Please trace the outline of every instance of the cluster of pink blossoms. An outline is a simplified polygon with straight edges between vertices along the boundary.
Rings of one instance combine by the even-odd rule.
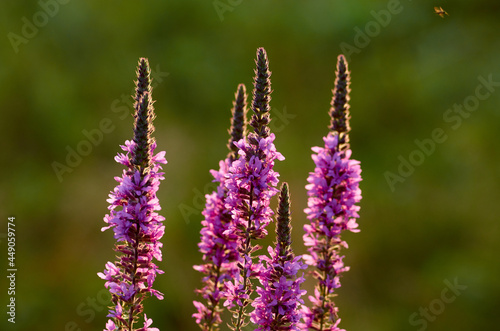
[[[220,162],[220,167],[219,171],[211,170],[215,182],[220,183],[216,190],[211,194],[206,194],[206,202],[205,209],[201,212],[205,218],[202,222],[201,239],[198,245],[203,257],[205,264],[194,266],[194,269],[204,274],[202,281],[205,284],[203,288],[196,292],[200,293],[207,304],[197,301],[193,302],[198,312],[192,315],[196,318],[196,323],[203,326],[205,329],[209,329],[213,326],[221,323],[219,303],[223,297],[224,283],[236,277],[239,273],[236,263],[239,259],[239,255],[237,249],[237,239],[234,234],[225,232],[229,226],[231,220],[231,216],[229,212],[225,207],[224,202],[227,192],[224,184],[230,161],[229,158]]]
[[[112,228],[114,232],[114,238],[123,244],[117,244],[115,250],[123,254],[118,262],[107,262],[106,267],[103,273],[98,273],[99,277],[106,280],[105,285],[111,293],[115,307],[108,316],[112,318],[107,324],[107,330],[119,330],[116,324],[129,323],[128,319],[142,309],[141,301],[146,293],[154,295],[159,299],[163,299],[163,294],[152,288],[156,275],[163,273],[152,260],[155,259],[161,261],[162,257],[160,240],[164,233],[163,217],[156,212],[161,209],[156,193],[163,175],[161,164],[167,164],[164,151],[152,155],[157,144],[153,143],[151,153],[152,167],[148,173],[142,175],[140,170],[136,170],[131,162],[135,151],[136,144],[132,141],[127,141],[121,147],[127,154],[119,153],[115,160],[129,168],[123,171],[122,177],[115,177],[118,183],[108,200],[110,212],[103,220],[109,225],[102,228],[102,231]],[[147,318],[145,317],[145,328],[147,323]],[[154,331],[153,327],[148,329]]]
[[[341,247],[347,248],[347,243],[340,238],[341,232],[345,230],[358,232],[356,220],[360,207],[356,205],[361,199],[361,191],[359,187],[361,169],[359,161],[350,159],[351,149],[342,152],[338,152],[338,134],[330,132],[324,139],[325,148],[317,147],[311,148],[315,153],[312,157],[316,166],[315,171],[309,174],[307,187],[308,193],[308,207],[304,210],[311,223],[304,226],[305,233],[304,242],[310,254],[304,255],[305,262],[320,271],[317,275],[318,285],[315,289],[314,296],[309,296],[312,307],[303,307],[304,319],[303,328],[313,328],[315,324],[326,325],[328,321],[332,325],[329,329],[320,328],[320,330],[340,330],[337,326],[341,319],[337,317],[337,308],[331,299],[336,288],[340,287],[340,274],[350,269],[342,262],[343,256],[339,256],[338,252]]]
[[[256,291],[259,296],[252,302],[252,306],[256,309],[250,314],[251,321],[259,327],[255,330],[269,331],[276,330],[300,330],[297,325],[302,315],[299,308],[304,303],[301,297],[307,292],[299,287],[305,280],[303,276],[298,276],[300,270],[308,267],[300,261],[302,257],[292,257],[287,261],[280,253],[280,248],[278,244],[274,250],[268,246],[268,251],[270,258],[261,254],[259,258],[260,262],[259,281],[262,287],[257,287]]]
[[[228,194],[225,202],[225,207],[231,211],[232,221],[229,228],[226,232],[235,234],[241,237],[245,237],[248,232],[251,239],[263,239],[267,234],[266,226],[272,221],[273,210],[269,207],[270,199],[280,191],[277,188],[279,174],[273,170],[275,160],[284,161],[283,155],[276,150],[274,143],[275,135],[272,134],[266,138],[256,138],[256,144],[250,143],[243,139],[235,143],[239,150],[238,152],[239,158],[233,162],[227,175],[226,186],[228,190]],[[250,228],[247,226],[251,224]]]
[[[238,239],[238,249],[243,259],[242,263],[244,271],[235,278],[233,282],[227,282],[226,301],[223,305],[231,307],[235,305],[242,306],[249,298],[249,285],[246,280],[256,275],[259,265],[254,263],[251,254],[260,248],[251,244],[251,239],[263,239],[267,234],[266,228],[272,220],[273,211],[269,206],[271,198],[278,193],[277,185],[279,174],[273,170],[275,160],[284,160],[283,156],[275,149],[274,142],[275,137],[273,133],[267,138],[255,138],[255,144],[249,143],[245,138],[235,143],[238,148],[239,159],[235,160],[230,167],[225,184],[228,191],[225,201],[225,208],[231,212],[232,220],[225,234],[235,234]]]

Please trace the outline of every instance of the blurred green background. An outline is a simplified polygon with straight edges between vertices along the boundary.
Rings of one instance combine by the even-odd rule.
[[[104,282],[96,276],[114,256],[112,232],[100,232],[107,209],[107,196],[123,168],[113,160],[121,144],[132,137],[131,99],[138,57],[148,57],[156,76],[153,94],[157,116],[155,136],[160,150],[166,150],[166,175],[158,194],[165,215],[164,260],[158,264],[166,272],[157,279],[156,288],[166,294],[164,300],[147,299],[144,310],[160,330],[198,330],[192,318],[194,291],[200,284],[200,275],[191,268],[202,259],[197,250],[203,194],[211,192],[209,169],[218,168],[218,161],[225,156],[230,110],[237,84],[244,83],[251,94],[256,47],[267,48],[272,74],[272,114],[277,147],[287,159],[275,167],[291,186],[294,227],[294,249],[297,254],[305,252],[301,239],[306,203],[305,185],[308,172],[313,170],[310,147],[321,144],[329,122],[327,113],[334,81],[336,58],[343,44],[358,48],[348,56],[352,74],[351,113],[351,145],[354,158],[361,161],[363,172],[360,233],[344,235],[350,246],[343,261],[352,268],[344,276],[337,301],[345,330],[395,331],[406,330],[495,330],[500,322],[499,157],[500,87],[492,85],[488,96],[474,104],[480,77],[500,83],[500,5],[493,1],[218,1],[61,1],[4,1],[0,15],[2,34],[0,81],[2,158],[0,184],[2,274],[0,285],[3,310],[7,305],[6,250],[7,216],[16,216],[17,233],[16,325],[9,324],[3,311],[0,330],[103,330],[106,319]],[[443,130],[447,139],[426,155],[419,151],[414,139],[430,139],[435,128]],[[388,172],[397,175],[401,160],[411,157],[420,165],[391,187],[386,178]],[[69,149],[79,148],[86,154],[58,178],[52,163],[66,164]],[[453,302],[445,303],[440,297],[448,281],[463,286]],[[99,142],[91,145],[84,133],[99,129],[103,121],[109,126]],[[450,15],[442,19],[433,12],[433,6],[442,6]],[[469,110],[452,115],[450,109],[465,102]],[[213,3],[229,6],[218,14]],[[427,308],[431,317],[419,315]],[[30,30],[26,22],[39,24]]]

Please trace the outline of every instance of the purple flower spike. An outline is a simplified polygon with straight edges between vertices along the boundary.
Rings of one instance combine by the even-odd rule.
[[[306,269],[307,265],[301,262],[299,257],[295,257],[291,249],[291,230],[288,185],[284,183],[281,190],[276,231],[277,237],[275,250],[268,248],[270,258],[263,255],[259,257],[262,264],[258,277],[262,287],[258,287],[256,291],[260,296],[253,301],[252,306],[256,308],[250,315],[252,322],[258,326],[257,330],[299,330],[297,324],[301,318],[300,307],[303,302],[301,297],[306,291],[300,289],[300,285],[304,280],[303,276],[298,276],[300,269]]]
[[[225,200],[225,208],[231,211],[232,221],[224,234],[235,234],[241,261],[238,265],[240,269],[240,277],[235,278],[234,283],[226,283],[227,289],[226,293],[227,299],[225,305],[231,307],[238,306],[232,310],[233,316],[237,316],[233,321],[233,330],[240,330],[248,324],[246,308],[250,302],[250,297],[252,290],[250,279],[257,275],[260,264],[254,264],[252,254],[261,248],[251,243],[252,240],[264,238],[267,234],[266,226],[272,221],[273,212],[269,206],[271,198],[278,192],[276,188],[279,174],[273,170],[274,160],[281,160],[285,159],[276,149],[273,143],[275,137],[273,133],[266,138],[256,138],[256,146],[243,139],[236,143],[239,149],[240,158],[234,161],[229,169],[225,183],[227,190],[227,196]]]
[[[342,247],[347,248],[347,243],[341,239],[342,231],[358,232],[356,220],[360,207],[356,205],[361,199],[361,191],[359,187],[361,169],[359,161],[352,160],[348,134],[349,129],[349,107],[347,103],[349,99],[349,72],[343,55],[338,57],[337,78],[330,113],[331,119],[330,132],[324,139],[325,147],[312,147],[313,152],[312,158],[316,166],[314,172],[310,173],[306,187],[308,194],[308,207],[304,210],[311,223],[304,226],[305,233],[304,242],[308,249],[309,254],[304,256],[305,262],[316,268],[314,275],[318,282],[313,295],[308,297],[313,306],[302,308],[303,318],[302,329],[339,331],[340,319],[337,314],[338,310],[333,301],[335,290],[341,286],[340,281],[341,274],[349,269],[343,262],[343,257],[339,253]]]
[[[218,330],[219,325],[222,321],[220,315],[221,311],[220,303],[223,298],[224,283],[238,276],[239,272],[236,263],[240,258],[237,249],[237,238],[235,234],[226,232],[231,222],[231,216],[224,203],[227,193],[225,183],[229,167],[237,156],[237,148],[233,143],[240,140],[245,134],[246,121],[245,121],[247,109],[246,102],[247,97],[245,86],[240,84],[236,93],[233,105],[231,126],[228,147],[230,151],[228,157],[220,163],[219,171],[211,170],[215,182],[219,182],[217,190],[211,194],[206,196],[206,205],[202,213],[205,218],[202,222],[201,240],[198,246],[200,251],[203,255],[204,264],[193,267],[205,275],[202,280],[204,285],[202,289],[197,291],[203,298],[205,303],[194,301],[193,303],[197,311],[193,316],[200,327],[203,331]]]
[[[150,71],[147,59],[141,58],[139,62],[136,94],[134,140],[125,142],[121,148],[125,153],[119,153],[115,160],[128,168],[123,171],[122,177],[114,177],[119,184],[110,195],[108,200],[110,213],[104,217],[104,222],[108,224],[101,231],[112,228],[117,242],[115,249],[120,255],[117,263],[107,262],[105,271],[97,275],[106,281],[105,285],[112,295],[112,302],[115,306],[109,312],[106,330],[136,330],[132,327],[138,320],[143,310],[142,300],[149,294],[156,296],[159,300],[163,299],[163,294],[152,287],[157,274],[163,273],[152,260],[162,261],[162,244],[160,240],[164,233],[163,217],[157,213],[161,208],[156,195],[161,180],[164,179],[161,164],[166,164],[165,152],[154,153],[156,142],[150,137],[154,129],[152,122],[154,115],[154,111],[151,100]],[[144,315],[144,326],[136,331],[156,331],[159,329],[149,327],[153,322]]]
[[[229,307],[233,315],[232,323],[228,325],[232,330],[241,331],[249,322],[247,308],[251,302],[252,286],[250,279],[257,276],[262,264],[254,262],[252,254],[261,248],[251,241],[264,238],[267,234],[266,226],[272,221],[273,212],[269,206],[270,200],[278,192],[276,188],[279,174],[273,170],[275,160],[283,160],[284,158],[276,149],[274,145],[275,136],[269,130],[268,125],[270,121],[269,113],[270,109],[269,105],[271,90],[270,78],[271,73],[268,68],[267,54],[263,48],[258,48],[257,54],[252,107],[253,113],[250,125],[255,129],[248,136],[234,143],[238,150],[238,158],[230,165],[225,184],[227,195],[225,202],[225,208],[231,212],[232,220],[225,234],[236,234],[240,260],[238,264],[240,275],[231,282],[226,282],[226,299],[225,306]]]

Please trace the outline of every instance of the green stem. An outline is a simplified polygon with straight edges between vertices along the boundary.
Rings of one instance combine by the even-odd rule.
[[[136,226],[135,238],[134,251],[134,264],[132,274],[132,284],[135,289],[136,275],[138,256],[139,252],[138,251],[139,241],[140,227],[137,221]],[[134,307],[135,297],[136,294],[134,294],[131,299],[131,306],[129,310],[129,314],[128,329],[129,331],[133,331],[133,322],[134,324],[133,317],[133,311]]]
[[[320,283],[320,291],[323,299],[322,302],[321,311],[320,326],[319,330],[322,331],[324,322],[325,312],[326,294],[327,286],[325,285],[321,285]],[[323,280],[326,280],[327,276],[326,272],[328,265],[329,260],[329,256],[326,256],[325,259],[326,263],[325,264],[325,269],[323,275]],[[327,254],[326,252],[325,255]]]
[[[208,327],[207,331],[211,331],[213,326],[214,318],[217,308],[218,305],[220,301],[217,301],[214,305],[212,301],[210,301],[212,316],[211,314],[212,318],[211,320],[207,322],[207,327]],[[216,275],[214,283],[213,293],[215,293],[217,291],[217,287],[219,282],[220,276],[220,270],[221,266],[217,264],[216,269]]]
[[[248,223],[247,227],[246,238],[243,257],[245,261],[244,260],[243,277],[243,289],[245,293],[248,289],[247,288],[247,283],[248,279],[247,274],[247,262],[246,255],[249,255],[249,250],[251,241],[251,237],[249,231],[248,231],[251,227],[252,223],[251,218],[252,214],[253,194],[253,183],[251,183],[249,194],[248,217]],[[238,318],[236,328],[237,331],[241,331],[241,325],[243,322],[244,308],[246,305],[247,301],[245,300],[238,310]]]

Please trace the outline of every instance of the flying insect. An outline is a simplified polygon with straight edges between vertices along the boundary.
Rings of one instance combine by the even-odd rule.
[[[446,11],[441,8],[443,7],[434,7],[434,10],[436,14],[443,18],[445,17],[445,15],[449,16],[449,15]]]

